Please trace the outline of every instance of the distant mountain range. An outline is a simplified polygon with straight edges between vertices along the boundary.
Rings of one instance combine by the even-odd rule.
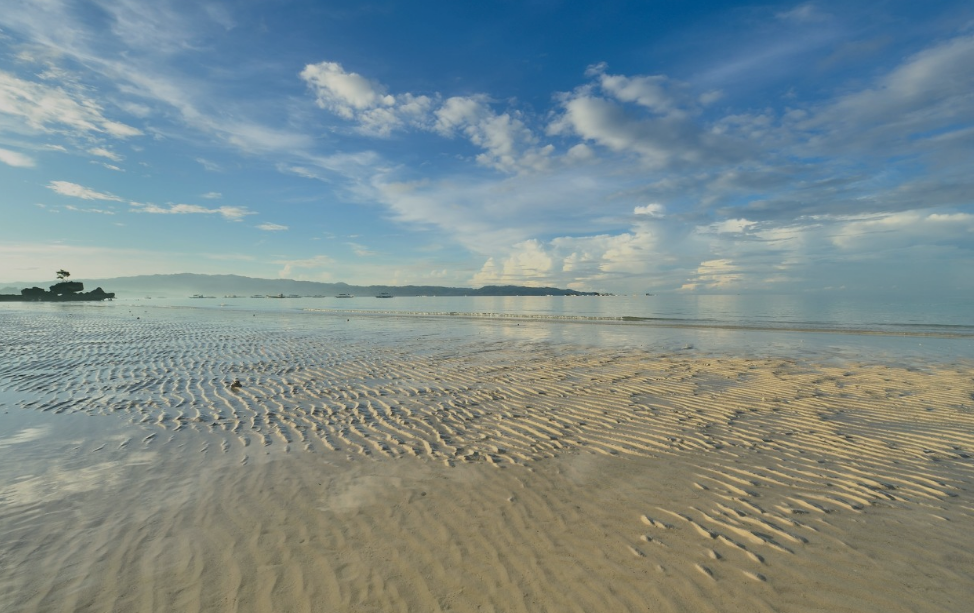
[[[187,297],[194,294],[221,296],[230,294],[243,296],[264,295],[335,296],[339,294],[350,294],[360,296],[374,296],[383,292],[396,296],[568,296],[597,295],[597,293],[547,287],[530,287],[509,285],[474,288],[431,286],[350,285],[345,283],[325,283],[280,279],[253,278],[236,275],[211,275],[184,273],[167,275],[145,275],[104,279],[79,279],[88,288],[101,287],[123,298],[146,296]],[[19,293],[22,288],[35,286],[46,287],[53,282],[41,283],[14,283],[0,289],[0,293]]]

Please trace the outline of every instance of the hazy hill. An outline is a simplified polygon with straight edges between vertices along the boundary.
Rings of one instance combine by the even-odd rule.
[[[428,286],[392,286],[380,285],[360,286],[343,283],[324,283],[279,279],[265,279],[231,275],[208,275],[183,273],[167,275],[146,275],[105,279],[77,279],[85,284],[86,290],[101,286],[105,291],[114,292],[120,297],[159,296],[175,297],[199,294],[218,296],[233,294],[242,296],[259,295],[295,294],[303,296],[335,296],[341,292],[360,296],[373,296],[381,292],[387,292],[394,296],[486,296],[595,295],[591,293],[555,288],[545,288],[514,286],[487,286],[479,288]],[[21,288],[36,285],[47,287],[49,283],[10,284],[2,293],[20,293]]]

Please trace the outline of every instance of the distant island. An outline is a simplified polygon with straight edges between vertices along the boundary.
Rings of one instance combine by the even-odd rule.
[[[0,302],[56,302],[81,301],[97,301],[110,300],[115,297],[115,293],[106,292],[100,287],[88,292],[84,292],[84,284],[80,282],[64,281],[71,274],[63,269],[57,272],[57,278],[63,280],[51,286],[48,291],[36,286],[22,289],[19,294],[0,294]]]
[[[91,282],[113,287],[120,295],[128,294],[132,297],[154,296],[187,297],[194,295],[291,296],[323,296],[334,297],[342,294],[362,296],[375,296],[385,293],[395,297],[442,296],[595,296],[599,293],[549,287],[531,287],[511,285],[486,286],[477,288],[408,285],[404,286],[376,285],[362,286],[343,283],[326,283],[280,279],[264,279],[233,275],[211,275],[183,273],[166,275],[145,275],[92,280]]]

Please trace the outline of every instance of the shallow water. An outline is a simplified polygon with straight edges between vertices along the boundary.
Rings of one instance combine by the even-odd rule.
[[[974,361],[974,312],[962,301],[873,301],[824,297],[728,296],[619,296],[603,297],[393,298],[310,298],[288,299],[219,298],[213,299],[163,298],[128,300],[86,305],[32,305],[27,312],[48,313],[97,312],[125,317],[152,317],[153,312],[166,311],[165,317],[292,330],[323,331],[370,343],[409,344],[413,350],[423,351],[423,343],[460,343],[497,340],[570,346],[636,348],[663,353],[681,352],[697,355],[806,358],[822,361],[869,361],[918,366],[926,362]],[[24,312],[24,305],[0,305],[0,312]]]

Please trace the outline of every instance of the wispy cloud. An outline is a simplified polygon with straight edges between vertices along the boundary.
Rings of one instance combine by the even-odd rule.
[[[126,124],[110,119],[104,115],[104,110],[100,103],[78,91],[70,93],[62,87],[53,87],[43,83],[25,80],[5,71],[0,71],[0,112],[22,121],[24,126],[36,131],[51,132],[62,129],[69,129],[78,133],[99,133],[118,138],[125,138],[141,135],[142,131]]]
[[[217,163],[207,159],[203,158],[196,158],[196,161],[206,170],[212,172],[223,172],[223,168]]]
[[[377,255],[377,252],[368,248],[368,247],[359,243],[351,242],[346,243],[351,247],[356,256],[363,257],[368,257]]]
[[[122,156],[106,148],[102,147],[96,147],[88,150],[89,153],[96,156],[103,157],[107,158],[113,161],[118,162],[122,161]]]
[[[157,214],[186,215],[184,214],[218,215],[230,221],[241,221],[245,216],[257,214],[244,207],[223,206],[216,208],[209,208],[198,205],[188,204],[170,204],[161,206],[149,203],[130,202],[133,212]]]
[[[255,227],[265,231],[283,231],[288,230],[288,226],[279,224],[266,222],[260,224]]]
[[[51,181],[46,187],[59,194],[88,200],[123,201],[123,199],[110,193],[99,192],[81,185],[65,181]]]
[[[86,208],[77,207],[73,205],[66,205],[64,209],[76,212],[91,213],[109,215],[116,215],[115,211],[108,209]]]
[[[45,0],[43,7],[32,1],[12,0],[5,7],[0,23],[29,41],[39,51],[37,59],[29,54],[23,60],[45,59],[47,74],[56,75],[60,85],[53,87],[37,82],[30,82],[0,71],[0,108],[23,118],[31,128],[50,131],[63,126],[79,133],[97,132],[116,137],[142,135],[142,130],[106,116],[104,105],[84,94],[84,87],[66,87],[78,76],[54,62],[55,58],[66,66],[74,62],[90,71],[82,76],[112,83],[119,93],[113,105],[135,117],[174,119],[181,130],[163,129],[167,136],[193,141],[203,134],[225,145],[249,153],[268,153],[307,149],[313,141],[306,134],[281,126],[269,125],[252,116],[226,112],[227,107],[237,105],[236,99],[222,99],[220,91],[208,79],[195,77],[176,67],[181,58],[198,53],[209,43],[207,37],[215,31],[225,32],[232,20],[226,9],[207,4],[174,6],[169,3],[142,4],[128,0],[99,4],[99,20],[84,18],[85,11],[66,0]]]
[[[36,164],[35,160],[29,156],[24,154],[6,149],[0,148],[0,162],[13,167],[24,168],[33,168]]]

